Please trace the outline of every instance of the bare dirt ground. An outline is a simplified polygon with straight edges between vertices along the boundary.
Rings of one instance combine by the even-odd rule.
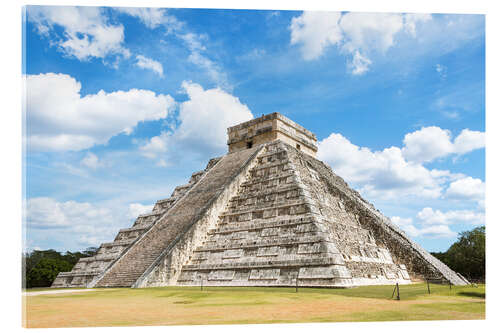
[[[34,296],[38,295],[55,294],[66,293],[85,292],[96,291],[96,289],[58,289],[56,290],[46,290],[40,291],[24,292],[23,291],[22,296]]]

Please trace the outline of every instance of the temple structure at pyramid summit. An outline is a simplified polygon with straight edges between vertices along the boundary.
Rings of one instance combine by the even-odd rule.
[[[400,229],[336,175],[329,166],[316,159],[317,139],[313,133],[278,113],[272,113],[228,128],[228,154],[211,159],[204,170],[193,173],[188,183],[177,187],[169,198],[157,201],[151,213],[140,215],[130,228],[120,229],[114,241],[100,245],[96,256],[80,259],[71,272],[61,272],[51,287],[144,287],[178,285],[239,286],[297,286],[340,287],[397,283],[404,284],[428,278],[446,280],[455,285],[467,284],[467,280],[453,271],[413,241]]]

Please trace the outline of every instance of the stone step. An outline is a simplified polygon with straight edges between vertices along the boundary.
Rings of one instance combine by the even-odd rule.
[[[147,213],[141,214],[138,216],[139,218],[152,217],[152,216],[156,217],[162,214],[159,212],[149,212],[151,213]]]
[[[112,254],[99,254],[95,256],[95,261],[107,261],[116,259],[120,254],[121,253],[116,253]]]
[[[228,270],[248,268],[259,268],[282,267],[301,267],[312,266],[335,265],[344,265],[344,260],[340,254],[331,254],[320,258],[309,258],[289,260],[278,260],[248,261],[231,263],[209,264],[188,264],[183,266],[183,271],[220,270]]]
[[[212,245],[201,246],[196,249],[195,252],[213,251],[220,250],[237,249],[250,248],[265,247],[285,245],[301,244],[310,243],[314,243],[324,241],[324,236],[316,235],[318,236],[292,237],[277,237],[270,239],[249,240],[241,241],[230,241],[226,243],[219,243]]]
[[[253,219],[249,221],[236,222],[228,223],[219,223],[219,227],[209,232],[211,234],[225,233],[229,233],[241,231],[246,231],[263,229],[270,228],[292,226],[311,223],[315,221],[312,215],[302,216],[301,217],[280,219],[276,218],[270,221],[267,219]]]
[[[246,214],[250,214],[257,215],[254,213],[260,213],[262,214],[266,211],[277,210],[285,208],[308,205],[310,201],[307,200],[305,196],[296,196],[298,197],[286,199],[278,201],[276,200],[271,202],[257,203],[258,204],[240,206],[240,209],[236,209],[229,207],[230,208],[220,215],[220,218],[242,215]],[[300,213],[293,213],[293,215],[300,214],[304,213],[306,211],[302,209]],[[260,217],[249,217],[252,219]],[[292,215],[290,214],[282,214],[285,215]]]
[[[255,205],[252,207],[239,210],[233,210],[227,211],[223,213],[218,217],[222,218],[225,217],[245,214],[273,209],[277,209],[308,204],[308,201],[305,200],[305,197],[299,197],[301,198],[287,200],[286,202],[277,204],[276,203],[262,204],[259,208],[259,205]]]
[[[119,240],[121,241],[117,241],[106,243],[101,244],[101,247],[110,247],[128,245],[132,244],[135,241],[133,240]]]
[[[267,196],[277,195],[291,191],[295,191],[299,192],[303,187],[299,184],[293,183],[289,183],[278,187],[265,189],[258,192],[259,193],[253,192],[245,192],[247,193],[239,192],[237,195],[230,199],[229,204],[238,203],[243,200],[245,200],[262,197]]]
[[[291,161],[287,158],[279,160],[277,160],[270,162],[265,162],[256,166],[253,168],[252,169],[250,173],[251,175],[255,174],[255,172],[267,169],[274,167],[277,167],[285,165],[291,165]]]
[[[279,175],[274,175],[267,177],[260,178],[254,177],[246,181],[241,184],[241,191],[246,191],[248,187],[266,182],[274,181],[279,180],[284,178],[293,177],[296,173],[292,170],[285,170],[287,171],[280,172]],[[285,183],[287,182],[282,182]]]
[[[148,229],[153,225],[151,224],[143,224],[135,226],[134,226],[127,228],[123,228],[119,230],[119,233],[126,233],[136,231],[140,231],[144,230],[144,231]]]

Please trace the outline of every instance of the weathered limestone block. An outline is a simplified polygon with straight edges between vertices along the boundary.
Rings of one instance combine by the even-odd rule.
[[[211,271],[209,275],[208,276],[208,280],[226,280],[230,281],[234,278],[235,272],[234,270],[219,270],[215,271]]]
[[[272,268],[274,269],[252,269],[250,275],[249,280],[275,280],[279,278],[280,274],[280,269]]]
[[[350,272],[346,268],[345,266],[341,265],[331,265],[333,266],[319,267],[306,267],[300,268],[299,273],[299,279],[323,279],[344,278],[351,278]]]

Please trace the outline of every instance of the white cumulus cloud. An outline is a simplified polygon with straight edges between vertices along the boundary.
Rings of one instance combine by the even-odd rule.
[[[485,221],[485,216],[483,212],[468,210],[452,210],[445,212],[428,207],[425,207],[417,213],[415,222],[412,218],[404,218],[397,216],[391,217],[391,221],[402,229],[412,237],[437,238],[449,238],[456,237],[457,233],[450,229],[450,225],[459,224],[482,225]]]
[[[484,200],[484,183],[478,179],[473,179],[462,174],[454,174],[447,170],[429,169],[422,164],[453,154],[461,155],[484,147],[484,132],[472,131],[466,128],[452,141],[450,131],[434,126],[430,126],[405,135],[402,148],[392,146],[379,151],[373,151],[366,147],[359,147],[340,134],[334,133],[319,142],[318,147],[318,158],[330,164],[334,171],[349,182],[354,184],[361,192],[368,196],[387,199],[405,196],[415,196],[423,198],[439,198],[445,196],[449,198],[460,199],[473,199],[479,201]],[[448,183],[449,187],[444,193]]]
[[[342,39],[342,32],[338,24],[341,14],[337,12],[313,12],[305,11],[302,15],[293,18],[290,25],[291,35],[291,44],[301,44],[301,51],[304,59],[309,60],[315,59],[322,55],[326,47],[339,43]]]
[[[484,201],[485,189],[485,183],[480,179],[469,177],[464,177],[466,178],[459,179],[451,183],[446,191],[446,196],[451,199],[468,200],[475,200],[479,202]]]
[[[163,77],[163,67],[161,63],[152,59],[146,57],[141,55],[137,55],[136,58],[137,61],[136,64],[138,67],[151,70],[157,74],[161,77]]]
[[[372,62],[371,60],[366,57],[365,57],[357,50],[356,50],[353,55],[352,61],[348,65],[353,75],[360,75],[368,71],[369,70],[369,66]]]
[[[372,62],[370,55],[374,53],[384,53],[395,44],[396,33],[405,32],[416,38],[417,25],[433,18],[428,14],[405,14],[383,13],[356,13],[350,12],[343,14],[336,12],[313,12],[305,11],[300,16],[292,18],[290,26],[292,45],[299,45],[304,60],[313,60],[319,58],[329,46],[337,46],[341,52],[348,54],[352,57],[348,65],[353,75],[359,75],[367,72]]]
[[[456,236],[456,233],[450,229],[449,225],[438,224],[440,225],[420,226],[416,226],[412,218],[402,218],[398,216],[391,217],[391,221],[405,231],[408,235],[412,237],[435,238],[451,238]]]
[[[165,26],[168,31],[179,29],[184,25],[173,16],[167,14],[167,10],[160,8],[149,8],[127,7],[121,7],[119,8],[115,8],[116,10],[129,15],[137,18],[145,25],[150,29],[154,29],[160,26]]]
[[[381,151],[372,151],[368,148],[356,146],[340,134],[332,133],[330,136],[319,142],[318,158],[330,164],[334,171],[349,182],[354,184],[362,192],[370,197],[397,198],[404,196],[416,196],[426,198],[438,198],[442,192],[442,184],[453,176],[449,172],[441,170],[430,170],[419,164],[408,162],[404,157],[400,148],[396,147],[387,148]]]
[[[451,135],[450,131],[442,129],[436,126],[432,126],[430,127],[426,127],[414,132],[406,134],[403,141],[405,145],[403,148],[403,153],[406,159],[418,163],[429,162],[437,158],[445,156],[452,153],[454,149],[453,143],[451,141]]]
[[[468,129],[464,129],[454,140],[454,152],[457,154],[465,154],[474,150],[484,148],[485,146],[485,133],[478,131],[473,131]]]
[[[28,6],[27,11],[28,20],[34,24],[38,32],[46,37],[50,38],[52,44],[57,45],[59,50],[67,55],[75,57],[80,60],[88,60],[91,58],[105,58],[110,55],[119,55],[125,57],[130,57],[130,51],[123,46],[124,38],[124,27],[121,25],[114,25],[110,24],[100,8],[96,7],[43,6]],[[57,28],[63,29],[61,33],[58,32]]]
[[[473,131],[465,129],[452,141],[450,131],[434,126],[429,127],[423,127],[419,130],[405,135],[404,141],[403,154],[407,160],[419,163],[430,162],[438,158],[444,157],[453,154],[462,155],[477,149],[484,148],[485,144],[485,132]]]
[[[104,144],[113,136],[122,133],[130,134],[135,126],[141,121],[158,120],[166,117],[169,111],[175,106],[175,102],[171,96],[159,94],[146,90],[132,89],[128,91],[117,91],[108,93],[101,90],[96,94],[81,96],[80,92],[81,86],[80,82],[68,75],[62,74],[48,73],[44,74],[26,76],[26,88],[27,140],[29,149],[40,151],[57,151],[86,149],[96,144]]]
[[[347,51],[352,52],[357,50],[366,52],[373,50],[384,52],[390,47],[393,46],[395,34],[403,28],[403,14],[381,13],[356,13],[350,12],[343,15],[340,21],[340,25],[345,35],[345,40],[343,46]]]
[[[50,241],[50,246],[54,246],[63,250],[77,250],[91,246],[98,246],[102,243],[112,241],[120,228],[130,227],[132,222],[140,214],[151,210],[153,206],[137,203],[127,204],[112,202],[103,206],[93,203],[70,200],[66,201],[59,201],[50,197],[33,197],[23,202],[25,223],[24,227],[27,234],[28,244],[36,245]]]
[[[182,87],[189,99],[179,105],[179,126],[170,132],[164,132],[152,138],[139,148],[143,155],[150,158],[157,158],[170,151],[193,151],[205,154],[220,154],[225,152],[227,139],[226,128],[254,118],[249,108],[236,97],[219,88],[205,90],[200,84],[184,81]]]
[[[145,205],[138,203],[130,203],[129,206],[128,213],[128,217],[132,219],[136,219],[139,215],[151,212],[154,206],[155,205]]]
[[[153,159],[167,152],[169,146],[169,142],[171,137],[168,132],[162,132],[159,136],[155,136],[151,138],[148,142],[140,147],[141,153],[146,157]]]
[[[27,200],[26,207],[26,221],[29,228],[49,229],[60,228],[69,228],[78,226],[83,227],[96,225],[100,223],[106,223],[107,220],[112,220],[111,212],[105,208],[99,208],[89,203],[84,203],[73,201],[59,202],[52,198],[46,197],[35,197]]]
[[[484,224],[485,218],[484,213],[467,210],[452,210],[445,212],[439,210],[435,210],[429,207],[425,207],[416,215],[423,225],[447,225],[461,223],[468,223],[474,225]]]

